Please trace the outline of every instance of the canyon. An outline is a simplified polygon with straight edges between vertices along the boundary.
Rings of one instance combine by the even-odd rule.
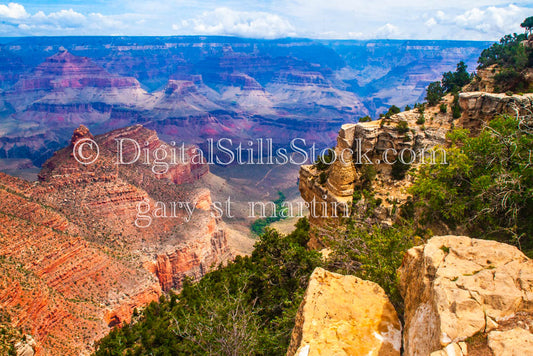
[[[394,104],[401,106],[423,100],[425,86],[463,59],[473,68],[477,57],[487,42],[423,41],[321,41],[300,39],[258,40],[233,38],[192,36],[188,37],[90,37],[1,39],[0,44],[0,133],[0,159],[30,159],[37,168],[56,151],[68,143],[70,132],[83,122],[97,135],[119,128],[139,123],[155,131],[166,141],[181,141],[203,145],[207,139],[224,137],[240,140],[259,137],[273,138],[277,146],[285,146],[292,138],[299,137],[326,147],[334,142],[338,127],[368,114],[375,116]],[[10,162],[0,165],[6,171]],[[21,171],[27,170],[23,164],[18,164]]]

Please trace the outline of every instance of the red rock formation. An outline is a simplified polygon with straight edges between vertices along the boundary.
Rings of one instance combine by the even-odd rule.
[[[36,339],[38,355],[75,355],[90,349],[92,343],[107,332],[109,327],[130,321],[133,310],[157,299],[161,292],[180,287],[184,277],[199,278],[213,266],[225,262],[230,256],[224,230],[211,214],[211,200],[209,190],[190,187],[183,188],[178,184],[195,182],[209,171],[206,164],[181,163],[160,178],[151,171],[151,167],[139,162],[129,165],[116,165],[116,138],[131,138],[151,149],[168,149],[169,145],[158,138],[154,131],[136,126],[93,137],[86,127],[80,126],[74,133],[69,146],[59,151],[43,165],[39,182],[32,184],[0,173],[0,287],[0,306],[8,311],[15,323]],[[154,219],[148,228],[140,228],[135,225],[138,214],[138,203],[147,201],[154,210],[156,202],[190,201],[195,210],[189,222],[185,211],[179,212],[176,217]],[[73,155],[73,146],[80,138],[93,138],[100,146],[100,157],[93,165],[79,164]]]

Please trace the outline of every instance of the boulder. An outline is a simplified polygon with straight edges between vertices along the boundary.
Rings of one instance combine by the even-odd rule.
[[[381,287],[373,282],[363,280],[353,276],[345,276],[327,271],[318,267],[311,276],[304,298],[297,315],[290,346],[287,355],[309,356],[322,355],[400,355],[401,341],[401,326],[394,308]]]
[[[515,247],[494,241],[473,239],[463,236],[440,236],[431,238],[425,245],[412,248],[406,254],[400,270],[400,289],[405,302],[405,322],[403,339],[405,355],[427,355],[442,349],[453,343],[457,343],[477,334],[487,333],[498,328],[519,313],[529,314],[533,308],[533,262]]]
[[[519,356],[533,354],[533,333],[522,328],[514,328],[514,329],[503,331],[493,331],[488,334],[488,345],[493,353],[498,356]]]

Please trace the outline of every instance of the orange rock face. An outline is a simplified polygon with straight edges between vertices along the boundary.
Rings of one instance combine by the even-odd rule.
[[[72,138],[72,144],[81,138],[93,138],[100,146],[100,157],[93,165],[83,165],[77,162],[72,154],[73,144],[57,153],[43,165],[39,182],[31,183],[0,173],[0,307],[8,312],[14,324],[36,340],[37,355],[77,355],[91,351],[95,341],[107,333],[109,328],[130,321],[133,310],[158,299],[162,292],[180,287],[184,277],[200,278],[213,266],[224,262],[230,258],[225,233],[218,220],[211,214],[209,190],[189,185],[208,173],[207,165],[186,163],[178,164],[164,176],[154,175],[150,166],[140,163],[120,166],[115,164],[116,138],[125,137],[134,139],[154,149],[168,149],[169,145],[159,140],[155,133],[139,125],[94,137],[84,126],[77,129]],[[187,222],[188,212],[179,210],[174,217],[156,218],[153,214],[150,226],[142,228],[135,225],[139,215],[139,204],[143,202],[147,203],[153,213],[159,202],[190,202],[194,210]]]

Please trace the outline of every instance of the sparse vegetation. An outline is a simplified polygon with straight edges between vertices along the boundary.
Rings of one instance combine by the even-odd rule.
[[[409,131],[409,127],[407,121],[399,121],[396,127],[399,133],[407,133]]]

